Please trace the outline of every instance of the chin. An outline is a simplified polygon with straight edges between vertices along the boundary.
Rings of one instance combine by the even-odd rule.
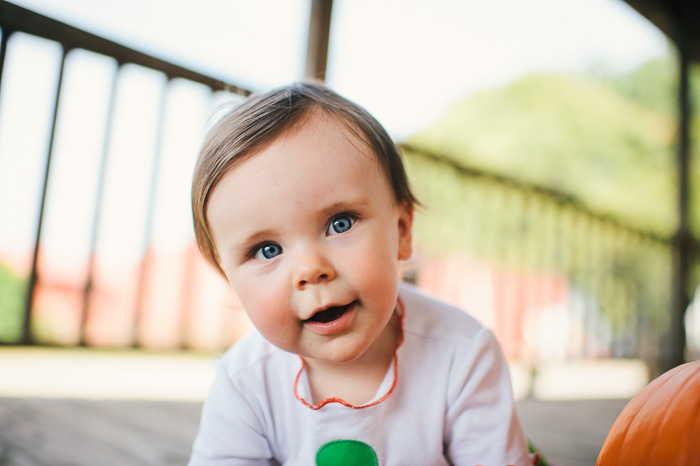
[[[356,361],[361,357],[357,355],[353,355],[351,356],[344,357],[340,357],[329,359],[324,359],[323,361],[327,363],[332,364],[343,365],[352,363]]]
[[[330,351],[327,353],[323,354],[323,357],[315,358],[321,361],[332,364],[336,364],[340,365],[353,363],[360,359],[366,352],[368,348],[361,348],[344,349],[337,351]]]

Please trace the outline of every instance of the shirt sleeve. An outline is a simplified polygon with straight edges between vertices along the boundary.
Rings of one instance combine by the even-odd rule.
[[[216,379],[203,406],[199,431],[194,443],[188,466],[206,466],[271,465],[276,464],[272,458],[271,450],[265,436],[260,422],[249,402],[245,399],[230,378],[222,361],[215,361]]]
[[[525,439],[515,409],[510,378],[507,366],[499,344],[490,329],[482,328],[462,351],[457,351],[450,376],[445,432],[445,449],[447,457],[451,464],[458,466],[501,466],[510,465],[525,466],[531,464]]]

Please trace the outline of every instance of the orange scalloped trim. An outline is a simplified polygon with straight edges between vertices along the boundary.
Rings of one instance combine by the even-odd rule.
[[[398,379],[398,349],[402,346],[404,339],[404,328],[405,308],[400,296],[397,300],[397,309],[399,314],[401,333],[399,342],[394,351],[394,380],[392,385],[388,392],[382,397],[374,402],[358,406],[353,405],[342,399],[334,397],[325,399],[315,406],[309,403],[298,394],[298,383],[305,366],[305,362],[301,356],[299,357],[301,361],[301,367],[295,379],[294,386],[294,397],[307,407],[313,410],[318,410],[329,403],[338,403],[344,406],[354,409],[361,409],[373,406],[378,404],[390,397],[397,385]]]

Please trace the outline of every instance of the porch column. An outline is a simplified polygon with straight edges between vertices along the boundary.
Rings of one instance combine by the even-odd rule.
[[[309,27],[306,64],[305,77],[325,81],[327,64],[328,48],[330,32],[330,26],[333,0],[312,0]]]

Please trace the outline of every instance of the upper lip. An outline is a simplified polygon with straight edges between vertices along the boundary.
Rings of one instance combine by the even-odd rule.
[[[344,307],[348,306],[354,302],[355,301],[350,301],[344,304],[331,304],[325,305],[321,307],[316,308],[305,320],[308,320],[318,313],[329,309],[335,307]]]

